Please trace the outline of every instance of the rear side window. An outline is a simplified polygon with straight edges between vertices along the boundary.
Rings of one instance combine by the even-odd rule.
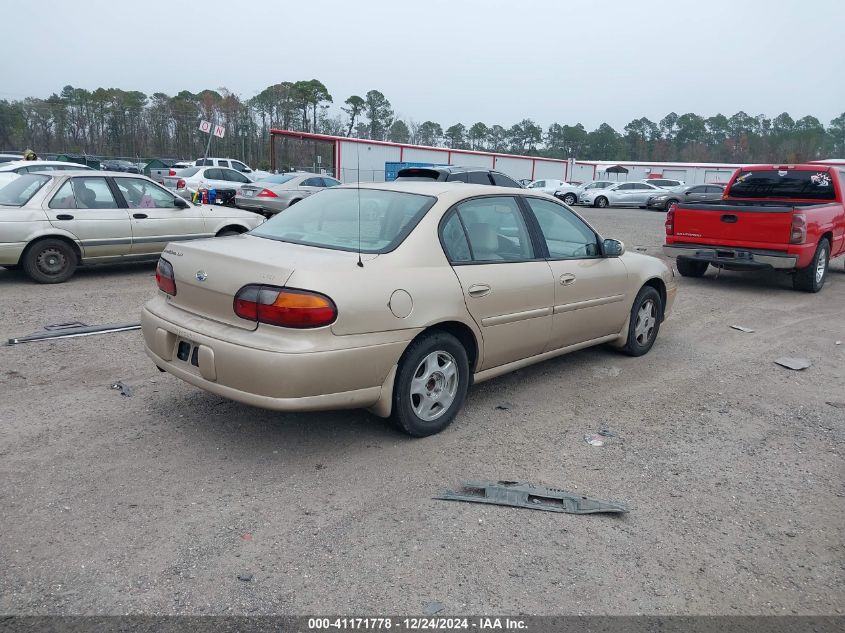
[[[500,173],[496,172],[492,172],[491,175],[494,185],[499,186],[507,187],[522,188],[516,181]]]
[[[441,237],[444,250],[450,262],[466,262],[471,260],[471,256],[467,239],[459,218],[456,212],[452,212],[449,218],[443,225],[441,232]]]
[[[470,173],[466,172],[460,172],[458,173],[453,173],[448,176],[447,180],[453,182],[463,182],[465,183],[469,182],[468,178]]]
[[[835,194],[832,175],[825,170],[743,170],[738,175],[731,188],[729,193],[731,197],[750,198],[804,199],[811,200],[835,200]]]
[[[195,166],[210,166],[214,164],[212,159],[199,159],[194,162]]]
[[[77,177],[72,179],[73,187],[77,208],[84,209],[113,209],[118,207],[105,178],[99,177]]]
[[[469,172],[469,183],[471,184],[490,185],[491,183],[490,175],[486,172]]]
[[[534,254],[528,231],[519,208],[514,197],[495,196],[469,200],[459,204],[457,208],[460,219],[465,229],[470,248],[472,260],[477,262],[516,261],[533,259]]]
[[[229,161],[225,160],[218,160],[218,166],[221,167],[229,168]]]
[[[53,197],[49,204],[49,208],[56,209],[73,209],[77,208],[72,187],[72,184],[69,178]]]

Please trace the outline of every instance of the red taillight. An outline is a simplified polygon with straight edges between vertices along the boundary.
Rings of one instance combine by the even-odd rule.
[[[176,295],[176,288],[173,267],[166,259],[160,257],[156,271],[156,281],[159,289],[169,295],[174,296]]]
[[[790,244],[802,244],[806,241],[807,231],[806,218],[803,214],[795,213],[792,217],[790,239]]]
[[[279,197],[274,192],[268,189],[264,188],[255,196],[257,197],[274,198]]]
[[[674,224],[675,210],[676,206],[674,202],[670,207],[667,213],[665,220],[665,227],[666,235],[674,235]]]
[[[300,329],[321,327],[333,323],[337,316],[337,310],[333,301],[323,294],[302,290],[260,285],[247,285],[240,290],[235,297],[233,307],[236,314],[241,318],[267,324]]]
[[[176,171],[174,169],[170,169],[168,175],[170,176],[174,176],[176,175]]]
[[[178,189],[182,189],[186,188],[186,183],[184,179],[179,179],[177,182],[176,188]]]

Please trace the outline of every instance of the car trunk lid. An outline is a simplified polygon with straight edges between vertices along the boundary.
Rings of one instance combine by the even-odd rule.
[[[244,285],[260,283],[282,287],[290,277],[295,267],[295,250],[284,247],[290,245],[246,235],[170,243],[161,255],[173,265],[177,294],[168,298],[170,304],[198,316],[249,330],[255,330],[258,323],[237,317],[232,304],[237,293]]]
[[[724,200],[717,203],[681,204],[676,206],[674,216],[674,237],[679,241],[707,244],[731,245],[785,250],[789,242],[794,206],[786,204],[776,204],[744,203],[737,201]]]

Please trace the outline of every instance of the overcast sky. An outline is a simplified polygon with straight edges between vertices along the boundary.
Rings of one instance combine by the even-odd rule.
[[[644,115],[658,122],[667,112],[730,115],[742,109],[750,115],[789,112],[795,119],[812,113],[825,124],[845,110],[845,78],[842,64],[845,0],[679,0],[661,3],[624,0],[578,1],[428,0],[422,2],[325,0],[308,2],[207,0],[4,0],[3,5],[3,54],[0,58],[0,98],[46,97],[68,84],[82,88],[113,87],[148,93],[227,88],[247,99],[274,82],[318,78],[334,97],[333,113],[348,96],[376,89],[386,94],[398,116],[420,122],[430,118],[446,127],[456,122],[510,125],[527,117],[541,124],[582,122],[589,130],[606,121],[620,130],[630,120]]]

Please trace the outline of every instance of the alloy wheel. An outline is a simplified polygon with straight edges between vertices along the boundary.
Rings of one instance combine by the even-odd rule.
[[[425,356],[414,372],[410,387],[411,406],[417,417],[426,422],[436,420],[449,409],[456,397],[459,381],[456,359],[446,351],[435,351]]]

